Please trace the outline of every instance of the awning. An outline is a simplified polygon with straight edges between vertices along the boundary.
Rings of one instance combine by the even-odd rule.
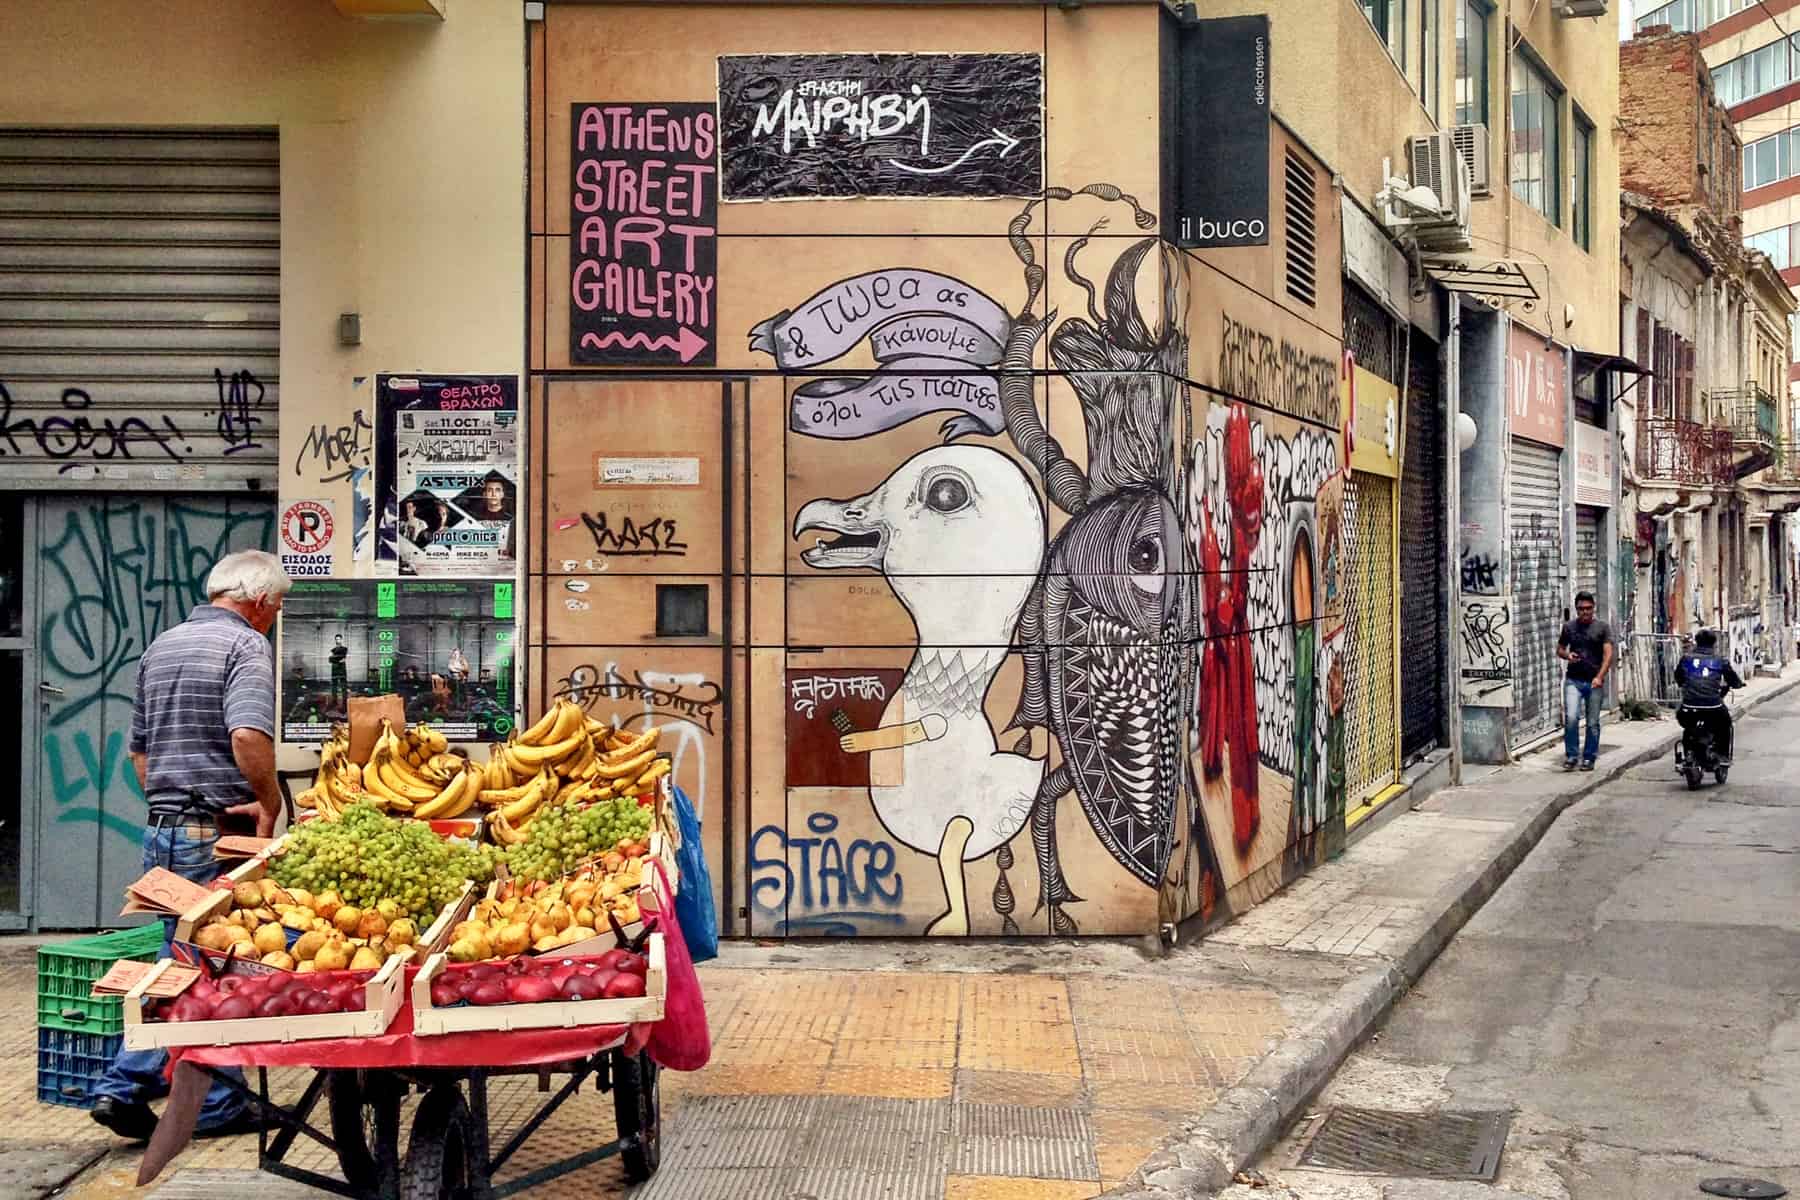
[[[1525,273],[1524,265],[1516,261],[1469,255],[1429,256],[1420,261],[1427,276],[1450,292],[1469,294],[1497,305],[1521,301],[1536,301],[1541,297]]]
[[[1573,351],[1577,375],[1593,374],[1606,369],[1624,375],[1646,376],[1653,374],[1652,370],[1638,365],[1634,360],[1621,355],[1587,351],[1577,349]]]

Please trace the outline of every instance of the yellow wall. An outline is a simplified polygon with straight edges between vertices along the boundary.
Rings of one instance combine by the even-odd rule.
[[[201,0],[94,0],[77,5],[0,5],[0,38],[8,66],[0,75],[0,126],[272,126],[279,129],[281,161],[281,496],[334,500],[339,523],[338,574],[349,573],[350,484],[319,480],[342,471],[308,446],[309,432],[349,428],[357,446],[355,412],[371,403],[352,381],[382,369],[520,372],[523,353],[523,25],[517,4],[463,3],[443,22],[369,22],[342,17],[326,0],[272,0],[227,6]],[[362,315],[362,345],[344,349],[337,342],[338,313]]]
[[[1341,458],[1339,391],[1341,244],[1330,174],[1278,127],[1271,134],[1272,245],[1185,255],[1157,243],[1160,7],[1093,5],[1072,12],[1028,6],[877,6],[553,5],[533,43],[532,390],[540,403],[530,468],[550,507],[528,552],[529,670],[536,696],[576,693],[602,718],[679,698],[677,782],[700,802],[727,928],[755,934],[921,934],[951,912],[950,887],[964,888],[969,932],[1146,934],[1162,923],[1255,902],[1316,859],[1343,818],[1328,789],[1325,676],[1342,636],[1316,609],[1336,560]],[[717,367],[623,372],[570,363],[570,116],[572,103],[708,101],[716,97],[720,54],[823,51],[1028,52],[1044,56],[1047,185],[1106,189],[1058,200],[809,199],[720,205]],[[863,272],[910,267],[955,277],[1003,308],[1012,330],[1054,309],[1059,336],[1085,325],[1119,267],[1145,325],[1166,335],[1152,352],[1113,341],[1104,369],[1077,368],[1039,339],[1026,394],[1074,468],[1095,477],[1087,506],[1060,503],[1008,431],[943,442],[941,413],[833,441],[789,429],[789,401],[808,378],[779,372],[750,329]],[[1047,826],[1070,892],[1045,907],[1029,818],[1040,779],[1070,764],[1058,717],[1019,720],[1028,675],[1017,645],[1037,637],[1071,681],[1088,674],[1109,713],[1202,749],[1162,761],[1144,824],[1161,824],[1160,862],[1157,847],[1109,844],[1129,815],[1112,799],[1063,794]],[[1282,286],[1282,184],[1291,147],[1316,178],[1318,271],[1314,304],[1297,303]],[[1160,598],[1089,631],[1075,604],[1030,596],[1041,569],[1065,591],[1098,592],[1133,575],[1120,556],[1145,538],[1168,556],[1132,586]],[[942,737],[869,756],[860,781],[822,725],[839,704],[857,733],[944,711],[956,714]],[[840,569],[805,557],[825,533],[818,514],[850,506],[884,513],[883,561]],[[941,459],[976,479],[977,514],[929,524],[938,540],[922,544],[896,514],[916,509],[922,472]],[[595,451],[695,457],[700,485],[656,492],[597,482]],[[707,637],[658,639],[651,628],[655,584],[704,583],[712,603]],[[611,527],[673,517],[686,542],[679,554],[632,560],[610,555],[591,531],[599,513]],[[1192,564],[1212,531],[1245,553],[1233,598],[1204,600]],[[947,872],[937,831],[909,828],[909,813],[938,805],[973,816],[978,831],[965,863]],[[876,680],[882,694],[800,710],[794,684],[839,672]],[[942,696],[914,683],[908,668],[949,643]],[[1047,282],[1035,300],[1008,225],[1023,214],[1022,241]],[[1201,664],[1203,609],[1232,646]],[[1104,498],[1147,523],[1130,536],[1106,525]],[[832,369],[871,371],[868,346],[858,343]],[[1066,648],[1086,637],[1106,644],[1090,658]],[[1095,297],[1066,273],[1071,250]]]

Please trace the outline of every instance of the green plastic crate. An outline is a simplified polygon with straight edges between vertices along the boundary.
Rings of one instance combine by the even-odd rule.
[[[150,962],[160,957],[165,929],[159,920],[146,925],[43,947],[37,951],[38,1026],[44,1028],[99,1035],[117,1034],[123,1030],[122,1003],[118,997],[90,998],[90,988],[119,958]]]

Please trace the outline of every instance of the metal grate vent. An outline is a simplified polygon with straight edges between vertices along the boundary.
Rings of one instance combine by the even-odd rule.
[[[1402,1112],[1335,1106],[1320,1121],[1300,1155],[1298,1165],[1394,1176],[1491,1181],[1495,1178],[1510,1123],[1509,1113],[1437,1112]]]
[[[1346,281],[1343,291],[1344,341],[1355,357],[1356,364],[1384,381],[1396,384],[1401,382],[1399,343],[1399,331],[1396,323],[1376,301],[1364,293],[1360,287]]]
[[[1290,147],[1285,156],[1284,210],[1285,254],[1285,289],[1290,296],[1309,307],[1317,303],[1317,181],[1311,166]]]
[[[1395,567],[1393,551],[1394,485],[1391,479],[1362,472],[1351,472],[1347,484],[1345,545],[1347,552],[1346,618],[1349,628],[1345,658],[1344,722],[1346,747],[1344,796],[1351,808],[1395,780],[1398,756],[1394,695],[1397,647],[1392,632],[1396,618],[1394,584]],[[1358,431],[1359,436],[1379,436],[1379,431]]]

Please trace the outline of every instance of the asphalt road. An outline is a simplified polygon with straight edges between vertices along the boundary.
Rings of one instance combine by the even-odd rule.
[[[1776,1181],[1800,1197],[1800,696],[1797,692],[1739,719],[1737,760],[1727,784],[1690,793],[1667,757],[1636,767],[1565,813],[1537,848],[1395,1008],[1379,1034],[1349,1058],[1308,1112],[1338,1103],[1388,1109],[1502,1109],[1514,1113],[1499,1176],[1493,1184],[1452,1183],[1296,1169],[1293,1165],[1305,1121],[1257,1165],[1274,1186],[1232,1189],[1229,1196],[1346,1200],[1463,1200],[1520,1195],[1555,1200],[1668,1200],[1699,1196],[1703,1177],[1748,1176]]]

